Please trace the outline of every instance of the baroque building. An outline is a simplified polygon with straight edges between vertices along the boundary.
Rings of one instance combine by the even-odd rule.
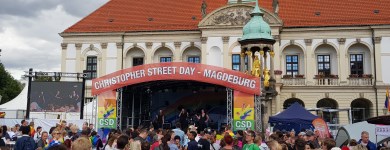
[[[384,114],[382,110],[385,98],[385,87],[382,76],[382,70],[386,67],[382,62],[382,51],[390,48],[390,28],[389,11],[390,2],[362,1],[355,2],[331,0],[325,1],[319,1],[261,0],[259,5],[262,18],[269,27],[270,37],[275,41],[272,45],[272,53],[263,54],[262,68],[273,68],[270,73],[275,82],[275,89],[278,94],[263,103],[266,116],[273,115],[281,111],[293,103],[297,102],[321,116],[331,124],[346,124],[361,121],[374,116]],[[191,0],[169,1],[147,0],[142,1],[126,0],[112,0],[64,31],[59,35],[63,38],[61,60],[61,72],[84,72],[88,74],[88,79],[104,76],[113,72],[134,66],[145,64],[165,62],[187,62],[207,64],[245,72],[251,73],[255,60],[245,57],[243,47],[240,43],[243,38],[243,29],[250,19],[255,6],[255,0]],[[86,97],[90,97],[91,80],[87,80]],[[263,121],[267,122],[268,116]]]

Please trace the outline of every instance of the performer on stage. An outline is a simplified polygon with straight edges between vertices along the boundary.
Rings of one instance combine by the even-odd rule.
[[[183,131],[186,131],[188,127],[188,119],[187,121],[188,116],[189,116],[187,111],[183,108],[182,109],[179,115],[179,121],[181,124],[181,128],[182,126]]]
[[[208,114],[206,114],[204,109],[201,109],[201,113],[199,117],[198,115],[196,116],[199,122],[198,129],[199,131],[203,131],[206,127],[207,129],[207,125],[209,118]]]
[[[162,128],[163,128],[164,121],[164,117],[163,112],[160,108],[159,113],[160,114],[156,115],[157,121],[157,129]]]

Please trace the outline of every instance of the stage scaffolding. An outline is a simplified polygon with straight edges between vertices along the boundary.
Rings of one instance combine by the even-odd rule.
[[[227,94],[227,124],[231,126],[232,128],[233,126],[233,90],[230,88],[226,88]]]
[[[117,116],[116,115],[117,123],[117,129],[122,130],[121,126],[122,128],[122,98],[123,94],[122,96],[123,89],[122,88],[118,88],[120,89],[117,89],[117,113],[116,112]]]

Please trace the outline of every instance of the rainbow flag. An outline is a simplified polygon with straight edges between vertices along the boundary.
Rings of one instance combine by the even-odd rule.
[[[390,113],[389,100],[389,88],[387,88],[386,93],[385,104],[385,108],[387,108]]]

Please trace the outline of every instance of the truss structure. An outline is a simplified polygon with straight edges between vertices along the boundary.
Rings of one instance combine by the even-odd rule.
[[[257,95],[255,97],[255,130],[258,131],[262,132],[262,117],[261,102],[262,97]]]
[[[227,94],[227,124],[231,126],[232,128],[233,126],[233,90],[230,88],[226,88]]]
[[[93,96],[92,105],[92,114],[91,123],[95,124],[96,126],[97,120],[96,121],[97,116],[97,102],[98,100],[96,96],[94,98]]]
[[[117,111],[116,115],[117,114],[116,118],[117,120],[116,119],[117,123],[117,129],[121,130],[122,124],[122,94],[123,90],[124,89],[120,88],[118,89],[117,90]]]

